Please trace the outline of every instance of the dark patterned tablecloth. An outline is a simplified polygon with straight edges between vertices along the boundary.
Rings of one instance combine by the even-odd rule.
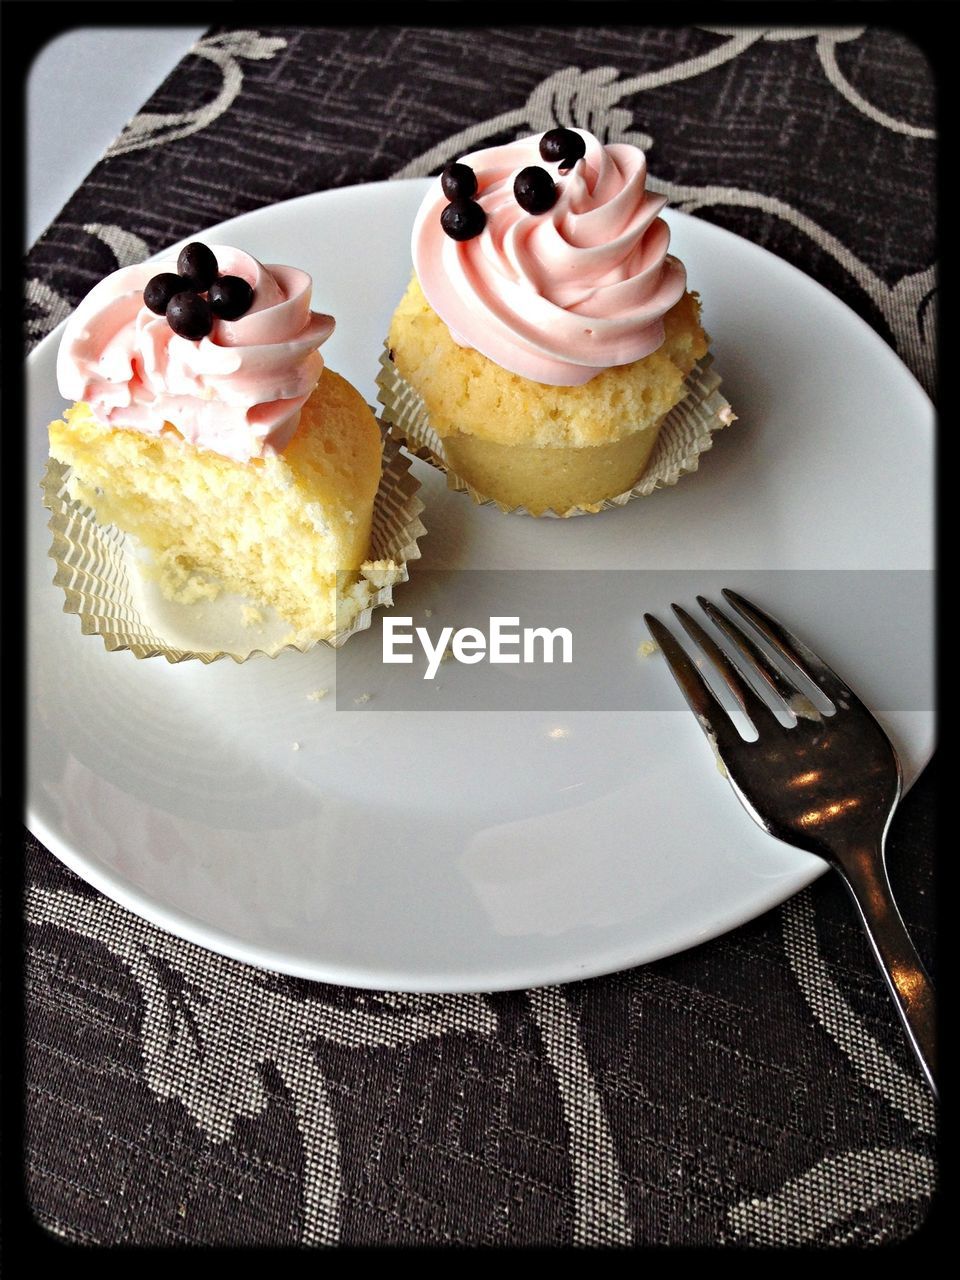
[[[409,996],[329,987],[265,974],[162,933],[88,888],[30,837],[27,843],[27,1193],[37,1221],[76,1242],[265,1244],[832,1245],[885,1243],[913,1237],[928,1216],[935,1185],[935,1114],[841,886],[831,876],[748,926],[682,955],[599,980],[495,996]],[[869,28],[330,29],[216,29],[195,46],[108,151],[27,258],[28,335],[45,335],[104,274],[234,214],[322,188],[429,172],[468,148],[570,122],[646,148],[653,184],[680,206],[763,245],[820,281],[869,321],[930,389],[933,380],[934,208],[933,81],[925,56],[904,34]],[[933,940],[933,776],[929,768],[898,812],[890,845],[891,876],[909,926],[929,963]]]

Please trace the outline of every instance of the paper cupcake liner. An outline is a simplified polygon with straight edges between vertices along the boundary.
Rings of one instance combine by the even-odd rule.
[[[54,536],[49,553],[57,565],[53,582],[65,592],[64,612],[80,616],[82,633],[99,635],[108,650],[129,650],[136,658],[163,657],[173,664],[194,658],[206,664],[227,656],[239,663],[259,654],[272,658],[287,649],[305,653],[318,644],[337,649],[354,634],[370,627],[374,610],[392,603],[394,586],[409,579],[408,562],[420,557],[418,540],[426,531],[419,517],[425,506],[417,495],[421,483],[410,472],[411,463],[381,425],[384,442],[382,475],[374,505],[369,558],[359,572],[359,582],[366,585],[368,596],[346,624],[328,639],[290,637],[288,624],[284,639],[258,646],[238,628],[236,636],[223,637],[218,646],[192,648],[173,643],[139,601],[145,577],[134,542],[114,526],[99,525],[91,508],[71,498],[67,490],[70,468],[51,457],[41,484],[44,505],[52,512],[48,525]],[[260,613],[252,600],[244,607]],[[194,605],[184,605],[184,611],[198,608]]]
[[[736,416],[719,389],[721,379],[713,368],[713,357],[709,352],[694,368],[686,380],[687,394],[665,417],[648,464],[639,480],[629,490],[597,502],[560,511],[548,510],[538,514],[558,518],[597,513],[651,494],[655,489],[675,485],[683,475],[697,471],[701,454],[712,447],[714,433],[735,421]],[[378,376],[378,399],[383,407],[383,418],[394,440],[403,443],[409,452],[446,473],[448,488],[467,493],[477,505],[495,505],[506,514],[535,515],[522,506],[509,506],[480,492],[452,469],[446,459],[443,439],[432,429],[425,403],[409,382],[397,371],[385,343]]]

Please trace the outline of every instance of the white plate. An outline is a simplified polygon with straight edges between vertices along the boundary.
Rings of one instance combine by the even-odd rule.
[[[489,990],[567,981],[654,960],[728,930],[782,901],[819,874],[819,863],[761,835],[713,766],[699,729],[685,708],[636,713],[376,712],[376,699],[354,714],[305,695],[334,682],[331,651],[208,667],[109,653],[61,610],[38,488],[46,451],[45,424],[63,408],[55,383],[56,332],[29,359],[29,828],[67,865],[109,896],[170,931],[247,962],[311,979],[399,990]],[[747,569],[929,569],[932,565],[932,407],[917,383],[878,335],[824,289],[769,253],[707,222],[673,213],[673,246],[701,294],[725,391],[741,420],[719,436],[696,476],[616,512],[565,522],[505,516],[447,491],[439,474],[418,462],[426,508],[425,566],[698,569],[709,589]],[[426,183],[420,179],[320,192],[211,227],[203,237],[237,244],[263,260],[296,264],[314,274],[314,304],[339,318],[324,356],[373,402],[377,359],[389,318],[409,276],[408,232]],[[932,603],[899,617],[891,597],[889,629],[872,626],[865,644],[861,613],[789,590],[800,579],[783,576],[783,597],[766,594],[875,706],[895,740],[910,782],[932,754]],[[911,665],[921,671],[922,698],[904,694],[902,673]],[[661,598],[616,606],[638,614],[671,598],[668,572]],[[637,660],[631,652],[610,679],[629,680]],[[418,608],[416,572],[402,603]],[[377,678],[377,650],[371,646],[371,685]],[[659,657],[654,679],[671,680]]]

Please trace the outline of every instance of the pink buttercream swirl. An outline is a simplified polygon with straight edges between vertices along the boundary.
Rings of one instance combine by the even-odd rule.
[[[221,274],[242,276],[254,289],[252,308],[236,321],[216,320],[210,335],[196,342],[174,334],[166,320],[143,305],[143,288],[156,273],[176,272],[176,260],[140,264],[120,269],[104,279],[86,296],[68,322],[59,349],[57,369],[59,389],[66,398],[86,402],[103,425],[130,428],[156,436],[170,423],[192,444],[243,462],[283,449],[295,432],[302,406],[319,380],[325,362],[317,349],[334,330],[334,318],[310,311],[311,276],[287,265],[264,265],[240,249],[212,244]]]
[[[607,367],[630,363],[655,351],[664,340],[663,317],[684,293],[687,277],[682,263],[668,254],[669,228],[659,216],[667,198],[646,191],[646,161],[643,152],[629,144],[603,144],[589,132],[580,130],[587,152],[568,172],[540,159],[539,135],[465,155],[461,162],[473,168],[479,184],[475,198],[486,212],[486,226],[479,236],[458,243],[443,232],[439,218],[447,202],[438,177],[420,207],[412,234],[413,261],[424,295],[460,345],[472,347],[506,369],[542,384],[581,385]],[[517,173],[531,164],[546,169],[560,192],[553,208],[542,214],[527,213],[517,202],[512,190]]]

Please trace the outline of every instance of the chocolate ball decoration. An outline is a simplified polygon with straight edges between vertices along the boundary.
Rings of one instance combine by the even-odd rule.
[[[169,302],[165,313],[168,324],[175,334],[190,340],[198,340],[208,336],[212,329],[214,317],[208,302],[193,291],[187,290],[174,295]]]
[[[475,172],[468,166],[461,163],[451,162],[441,172],[441,185],[445,196],[450,202],[465,201],[471,199],[477,192],[478,184]]]
[[[167,272],[159,274],[150,279],[143,291],[144,304],[155,314],[163,316],[172,297],[190,288],[189,282],[179,275]]]
[[[208,247],[200,242],[193,242],[182,249],[177,262],[177,271],[187,282],[187,287],[199,293],[205,292],[217,277],[218,267],[216,257]]]
[[[208,295],[210,309],[218,318],[229,321],[238,319],[248,311],[253,301],[253,290],[247,281],[238,276],[222,276],[210,285]]]
[[[455,241],[466,241],[480,234],[486,225],[486,214],[479,204],[471,200],[464,200],[448,204],[441,214],[440,220],[443,231]]]
[[[559,162],[561,169],[569,169],[585,155],[586,145],[582,136],[574,131],[563,127],[547,131],[540,140],[539,151],[542,159],[548,162]]]
[[[519,172],[514,183],[514,195],[518,203],[527,212],[535,214],[546,212],[556,203],[558,194],[556,186],[547,171],[537,166],[528,166]]]
[[[157,314],[164,315],[172,331],[185,339],[196,341],[208,336],[212,331],[216,317],[226,320],[237,320],[251,308],[255,290],[240,276],[220,276],[217,259],[209,247],[199,242],[193,242],[182,250],[177,261],[178,274],[162,273],[152,278],[144,288],[143,297],[145,305]]]

